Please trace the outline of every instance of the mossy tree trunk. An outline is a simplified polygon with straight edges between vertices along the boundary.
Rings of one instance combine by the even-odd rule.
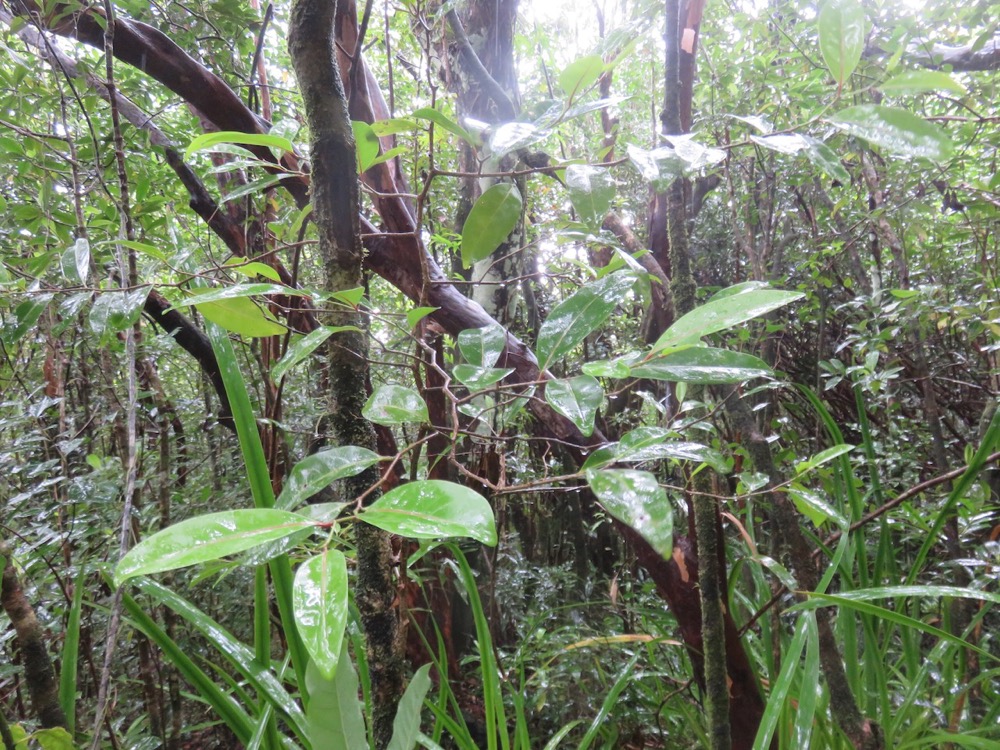
[[[354,138],[334,46],[335,0],[298,0],[293,4],[289,28],[289,47],[304,104],[311,140],[313,219],[317,227],[327,291],[334,292],[361,286],[363,257],[358,216],[359,198]],[[359,522],[356,527],[357,571],[355,599],[361,614],[372,687],[373,721],[376,747],[387,747],[402,686],[402,660],[389,535],[371,526]],[[356,445],[376,451],[376,437],[372,425],[362,416],[369,364],[366,317],[354,311],[328,312],[327,324],[357,326],[358,332],[345,331],[332,338],[327,354],[329,391],[325,427],[332,440],[341,445]],[[378,480],[377,469],[371,469],[345,482],[345,492],[356,497]],[[378,497],[377,491],[368,495],[369,503]]]

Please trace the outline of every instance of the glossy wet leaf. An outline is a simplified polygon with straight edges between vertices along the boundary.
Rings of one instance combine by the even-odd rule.
[[[188,297],[177,303],[175,307],[198,305],[232,299],[254,296],[275,294],[304,296],[303,292],[281,284],[254,283],[252,284],[239,284],[207,290]]]
[[[795,469],[796,473],[800,475],[832,460],[853,450],[854,446],[847,444],[840,444],[826,449],[816,454],[807,460],[796,464]]]
[[[635,356],[626,356],[608,360],[599,360],[584,363],[581,368],[584,373],[596,377],[606,377],[619,379],[628,377],[630,372],[629,365],[638,358]]]
[[[70,280],[85,284],[89,275],[91,254],[89,241],[82,237],[77,239],[64,253],[62,261],[63,273]]]
[[[522,198],[516,186],[512,183],[498,183],[487,190],[477,199],[466,220],[462,234],[461,253],[464,266],[469,267],[478,261],[485,259],[505,241],[519,222],[522,208]]]
[[[14,321],[8,321],[3,331],[3,343],[11,344],[15,343],[23,337],[36,323],[55,295],[48,293],[31,296],[17,305],[14,310]]]
[[[732,327],[768,313],[803,297],[802,293],[770,289],[755,289],[738,294],[715,298],[688,313],[675,322],[657,341],[652,348],[653,352],[693,342],[697,339]]]
[[[517,121],[501,124],[493,130],[488,141],[488,150],[493,159],[497,160],[509,153],[522,150],[545,139],[549,135],[547,131],[531,123]]]
[[[835,509],[823,495],[819,492],[799,486],[792,486],[787,490],[796,508],[816,526],[820,526],[828,520],[832,520],[841,528],[845,528],[848,524],[847,519]]]
[[[348,578],[346,558],[339,550],[329,549],[325,553],[312,557],[300,565],[295,575],[292,596],[296,626],[312,662],[326,679],[333,679],[340,657],[348,615]]]
[[[431,686],[430,670],[433,664],[425,664],[416,671],[399,702],[396,714],[393,723],[393,732],[387,750],[412,750],[415,746],[419,734],[421,714],[425,697]]]
[[[643,178],[657,189],[664,189],[673,181],[683,176],[687,165],[676,153],[674,149],[666,146],[651,150],[645,149],[630,143],[627,147],[627,155],[630,161],[638,170]]]
[[[102,292],[95,301],[88,316],[88,324],[93,332],[102,335],[123,331],[135,324],[141,314],[143,306],[149,293],[149,287],[144,287],[127,292],[111,291]]]
[[[167,571],[214,560],[244,551],[265,543],[277,540],[313,525],[299,515],[282,510],[265,508],[256,508],[227,511],[197,516],[170,526],[143,540],[129,551],[118,564],[114,578],[117,586],[131,577]]]
[[[877,87],[885,94],[914,94],[931,91],[944,91],[962,95],[966,91],[965,87],[949,74],[942,71],[928,70],[910,70],[905,71],[882,83]]]
[[[838,86],[842,87],[856,67],[861,57],[865,42],[865,14],[862,6],[858,0],[826,0],[818,16],[819,44],[824,60]]]
[[[606,511],[620,521],[634,529],[665,559],[670,559],[673,550],[672,535],[673,518],[672,508],[664,490],[658,483],[655,476],[651,472],[617,469],[587,470],[586,477],[591,488]]]
[[[454,367],[453,374],[460,382],[472,391],[484,390],[498,383],[510,374],[514,372],[514,368],[485,368],[467,364],[461,364]]]
[[[546,400],[555,411],[570,420],[586,438],[593,433],[596,414],[603,401],[604,392],[599,382],[593,377],[586,374],[565,380],[554,380],[546,383],[544,394]]]
[[[449,537],[470,537],[492,547],[497,541],[493,511],[485,498],[470,488],[451,482],[439,480],[418,480],[396,487],[366,508],[360,515],[362,520],[393,534],[420,539],[437,539]]]
[[[492,368],[497,362],[507,343],[507,333],[500,325],[495,323],[484,327],[464,330],[458,334],[458,343],[460,352],[469,364],[482,368]]]
[[[850,175],[835,152],[823,142],[810,136],[806,136],[809,146],[804,153],[813,164],[824,172],[830,177],[844,184],[850,184]]]
[[[728,473],[728,465],[723,455],[714,449],[699,443],[679,440],[672,436],[672,431],[665,428],[652,426],[642,426],[634,429],[622,436],[614,450],[616,460],[626,462],[641,462],[665,459],[693,461],[707,464],[720,473]]]
[[[339,446],[314,453],[299,461],[293,468],[277,501],[277,506],[284,509],[291,509],[303,503],[338,479],[357,475],[380,461],[380,457],[372,451],[358,446]]]
[[[589,165],[570,165],[565,170],[564,181],[568,189],[570,200],[581,220],[593,230],[599,228],[605,216],[608,212],[616,191],[615,182],[608,169]]]
[[[351,121],[356,147],[358,171],[362,173],[368,170],[379,156],[380,144],[379,139],[370,125],[360,121]]]
[[[765,148],[787,155],[793,155],[807,148],[809,144],[805,136],[795,133],[784,133],[764,136],[750,135],[750,140],[755,143]]]
[[[295,340],[288,348],[284,356],[271,368],[271,378],[276,383],[282,379],[290,369],[306,359],[321,346],[331,335],[346,331],[361,332],[357,326],[322,326]]]
[[[284,334],[287,329],[275,320],[270,314],[258,306],[246,296],[238,297],[211,302],[201,302],[196,304],[198,311],[208,320],[231,332],[252,338]]]
[[[754,378],[772,376],[773,372],[764,361],[755,356],[730,350],[699,346],[690,347],[659,357],[641,362],[631,367],[631,376],[674,382],[685,382],[703,384],[713,384],[736,383]]]
[[[925,158],[937,161],[945,161],[954,154],[954,145],[946,131],[935,124],[928,122],[906,110],[878,105],[861,105],[842,110],[828,119],[834,126],[899,156]]]
[[[546,369],[550,363],[568,354],[609,317],[615,308],[624,298],[635,282],[635,276],[628,273],[619,272],[583,286],[554,308],[540,328],[537,344],[537,355],[542,370]]]
[[[568,65],[560,74],[558,79],[560,87],[570,100],[596,82],[604,71],[606,66],[602,57],[598,55],[588,55],[579,58]]]
[[[369,746],[365,727],[362,703],[359,697],[359,681],[345,641],[342,648],[333,680],[326,679],[315,663],[310,661],[306,673],[306,684],[309,700],[306,715],[312,747],[316,750],[361,750]]]
[[[420,423],[427,422],[429,418],[426,404],[419,392],[412,388],[395,385],[380,385],[371,395],[363,408],[362,413],[365,418],[376,423],[386,425],[394,425],[412,422]]]

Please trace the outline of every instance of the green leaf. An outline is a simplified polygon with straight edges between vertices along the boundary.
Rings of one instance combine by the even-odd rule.
[[[288,348],[282,359],[271,368],[271,379],[276,382],[281,380],[289,370],[307,358],[316,350],[333,334],[346,331],[362,332],[357,326],[325,326],[316,329],[293,342]]]
[[[87,239],[80,237],[64,253],[62,260],[63,274],[70,280],[85,284],[89,275],[90,265],[90,244]]]
[[[461,364],[454,367],[453,373],[456,378],[472,391],[478,391],[488,388],[502,380],[513,372],[515,368],[486,368],[465,364]]]
[[[72,736],[62,727],[51,727],[37,730],[30,735],[38,744],[42,750],[75,750],[75,747]]]
[[[258,694],[266,698],[299,737],[306,737],[305,716],[298,702],[293,698],[268,664],[263,664],[256,659],[253,651],[245,645],[217,621],[207,615],[178,593],[148,578],[136,581],[136,587],[155,601],[171,609],[204,636],[216,652],[243,677]],[[169,655],[171,641],[154,643]]]
[[[253,279],[257,276],[263,276],[277,283],[281,283],[280,275],[277,270],[264,263],[255,261],[251,262],[245,262],[242,258],[234,257],[224,264],[226,268],[249,278]],[[290,290],[289,294],[295,294],[297,290]]]
[[[669,348],[691,343],[695,340],[713,333],[728,329],[739,324],[768,313],[803,297],[802,293],[768,289],[755,289],[731,296],[717,297],[686,314],[672,325],[657,341],[652,348],[652,354]]]
[[[418,307],[410,310],[406,313],[407,327],[411,329],[415,328],[418,323],[426,317],[440,308],[436,307]]]
[[[827,119],[836,127],[899,156],[928,158],[937,161],[946,161],[954,152],[954,145],[947,133],[935,124],[926,121],[906,110],[877,105],[859,105],[841,111]]]
[[[411,117],[418,119],[429,120],[447,131],[458,136],[464,140],[475,150],[479,145],[476,139],[465,129],[460,126],[453,120],[442,113],[432,108],[426,107],[419,109],[412,113]]]
[[[728,473],[729,467],[723,455],[716,450],[698,443],[671,439],[672,431],[666,428],[651,426],[643,426],[634,429],[622,436],[614,451],[615,460],[625,462],[642,462],[665,459],[694,461],[707,464],[722,475]]]
[[[587,55],[576,60],[568,65],[560,74],[558,80],[560,86],[566,95],[571,100],[598,80],[605,69],[605,63],[600,55]]]
[[[411,132],[420,126],[413,119],[401,118],[389,118],[371,123],[371,128],[375,134],[381,137],[393,135],[405,132]]]
[[[593,433],[596,414],[603,401],[604,392],[596,378],[588,375],[582,375],[566,380],[554,380],[546,383],[544,394],[546,400],[555,411],[569,419],[581,432],[587,438]]]
[[[491,323],[490,325],[479,328],[462,330],[458,336],[458,343],[461,354],[470,364],[480,368],[493,368],[507,344],[507,333],[498,323]]]
[[[568,190],[571,203],[583,222],[593,230],[599,228],[609,210],[616,191],[615,182],[608,169],[589,165],[571,165],[565,169],[564,180]]]
[[[549,135],[548,131],[541,128],[532,123],[516,121],[501,124],[492,131],[488,140],[488,151],[495,163],[504,156],[515,151],[519,151],[543,140]]]
[[[364,417],[373,422],[385,425],[395,425],[409,422],[426,423],[429,419],[426,403],[420,393],[411,388],[395,385],[381,385],[370,396],[362,411]]]
[[[192,295],[177,303],[175,307],[203,305],[201,304],[260,295],[277,294],[295,296],[305,296],[305,292],[280,284],[255,283],[251,284],[239,284],[211,289]]]
[[[229,299],[224,299],[214,302],[197,302],[196,306],[200,313],[208,320],[231,332],[250,337],[264,337],[286,333],[286,328],[244,295]]]
[[[865,41],[865,15],[863,7],[857,0],[827,0],[820,12],[818,19],[819,43],[824,60],[838,84],[838,88],[842,88],[860,60]]]
[[[795,466],[796,475],[800,475],[853,450],[855,446],[848,444],[840,444],[819,452],[809,459],[799,463]]]
[[[848,184],[850,180],[850,175],[844,167],[840,159],[832,149],[820,140],[807,136],[806,139],[809,143],[809,147],[806,151],[807,158],[829,176],[843,184]]]
[[[630,368],[630,374],[635,377],[669,381],[708,384],[739,383],[756,377],[769,377],[774,374],[764,361],[752,355],[718,348],[696,346],[682,349],[663,356],[637,363]]]
[[[185,158],[189,158],[195,152],[207,149],[219,144],[226,143],[269,147],[294,154],[294,147],[289,139],[274,135],[245,133],[237,131],[220,131],[212,133],[207,133],[194,138],[185,153]]]
[[[999,657],[982,648],[971,643],[956,635],[893,610],[882,607],[845,595],[836,595],[807,591],[802,593],[809,597],[807,601],[801,602],[787,609],[786,611],[809,610],[825,606],[837,606],[855,610],[870,616],[923,632],[977,653],[991,661],[1000,661]]]
[[[750,135],[749,137],[751,141],[765,148],[787,155],[793,155],[808,148],[809,144],[805,136],[797,133],[782,133],[780,134],[768,135],[764,136]]]
[[[306,675],[306,683],[310,697],[306,714],[311,744],[314,750],[357,750],[369,747],[365,728],[362,704],[359,698],[358,678],[345,642],[333,680],[326,679],[314,663],[310,661]]]
[[[3,341],[7,344],[13,344],[20,340],[36,323],[49,304],[54,295],[47,293],[45,294],[35,295],[17,305],[14,310],[14,321],[12,325],[9,321],[3,331]]]
[[[497,541],[493,512],[485,497],[467,487],[443,480],[421,480],[407,483],[388,492],[365,509],[359,516],[363,521],[394,534],[420,539],[434,539],[463,536],[470,537],[492,547]]]
[[[104,291],[95,301],[88,316],[88,323],[92,331],[101,336],[122,331],[132,326],[139,319],[144,304],[149,293],[149,287],[144,287],[127,292],[111,291]]]
[[[671,183],[684,175],[686,165],[683,160],[678,157],[674,149],[666,146],[651,150],[647,150],[632,144],[628,144],[626,152],[630,161],[638,170],[643,178],[657,190],[665,189]]]
[[[399,702],[393,725],[393,733],[387,750],[412,750],[417,740],[420,727],[420,720],[424,699],[431,685],[431,680],[429,674],[432,664],[426,664],[416,671]]]
[[[283,538],[313,524],[296,514],[276,509],[255,508],[227,511],[193,517],[162,530],[140,542],[123,557],[116,568],[114,579],[116,585],[120,585],[129,578],[172,570],[242,552],[257,546]]]
[[[632,470],[607,469],[586,471],[586,478],[591,488],[606,511],[617,519],[635,530],[665,559],[670,559],[673,551],[672,532],[673,521],[672,508],[664,490],[658,483],[655,476],[649,472]]]
[[[330,548],[324,553],[308,559],[296,571],[293,588],[293,607],[296,625],[313,664],[327,680],[333,679],[342,650],[342,643],[348,617],[348,579],[346,559],[342,552]]]
[[[882,83],[877,87],[885,94],[913,94],[931,91],[945,91],[957,94],[963,94],[966,90],[964,86],[947,73],[941,71],[927,70],[912,70],[905,71]]]
[[[380,142],[378,137],[370,125],[361,121],[352,121],[352,127],[356,145],[358,172],[362,173],[368,170],[379,156]]]
[[[790,486],[787,491],[797,509],[818,527],[828,520],[832,520],[842,529],[849,527],[849,521],[817,492],[798,486]]]
[[[537,353],[541,369],[545,370],[553,361],[566,355],[607,319],[635,283],[635,276],[626,272],[617,272],[582,287],[554,308],[540,328],[537,345]]]
[[[378,454],[365,448],[354,446],[339,446],[312,454],[296,463],[292,470],[276,503],[279,508],[290,509],[297,507],[338,479],[354,476],[380,461]]]
[[[523,203],[520,193],[514,183],[498,183],[490,188],[481,195],[472,208],[463,227],[461,249],[463,265],[468,268],[478,261],[485,259],[505,241],[519,222]]]

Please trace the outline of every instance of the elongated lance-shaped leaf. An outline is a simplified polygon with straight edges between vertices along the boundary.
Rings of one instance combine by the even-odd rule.
[[[431,685],[430,672],[432,664],[424,664],[414,675],[399,702],[393,725],[393,733],[387,750],[410,750],[414,747],[419,735],[420,721],[424,699]]]
[[[754,378],[772,376],[772,371],[763,360],[749,354],[711,347],[693,346],[638,363],[630,367],[630,376],[675,382],[686,382],[700,384],[718,384],[742,382]]]
[[[546,383],[544,395],[546,400],[553,409],[573,422],[586,438],[594,432],[596,414],[603,401],[604,392],[596,378],[588,375],[581,375],[570,379],[550,381]]]
[[[310,739],[315,750],[360,750],[369,747],[361,702],[358,698],[358,679],[346,643],[344,643],[334,678],[328,680],[311,661],[307,671],[307,684],[312,699],[306,713],[309,727]]]
[[[136,587],[155,601],[167,607],[199,631],[219,654],[259,695],[263,695],[303,742],[309,742],[305,716],[298,702],[275,675],[269,664],[263,665],[256,659],[254,653],[219,623],[178,593],[147,577],[136,582]]]
[[[247,389],[231,343],[225,331],[216,325],[208,324],[206,328],[215,353],[232,412],[255,506],[259,508],[272,508],[275,502],[268,467]],[[305,685],[305,672],[308,656],[295,628],[292,607],[293,575],[287,556],[281,555],[268,562],[273,582],[273,590],[297,681],[300,686]],[[303,701],[308,703],[308,693],[303,690]]]
[[[865,16],[864,9],[858,0],[826,0],[818,16],[819,44],[824,59],[839,88],[843,86],[860,61],[865,41]]]
[[[59,679],[59,702],[67,721],[67,727],[71,735],[75,734],[76,718],[77,667],[79,660],[80,629],[85,578],[88,571],[86,566],[81,566],[75,582],[70,611],[65,631]]]
[[[893,154],[905,157],[921,157],[941,162],[947,160],[954,154],[955,146],[947,132],[937,125],[903,109],[877,105],[859,105],[838,112],[827,119],[836,127],[880,147]]]
[[[725,296],[717,295],[711,300],[681,317],[659,338],[652,348],[652,353],[686,344],[694,343],[699,338],[727,329],[765,314],[804,297],[802,293],[768,289],[750,289],[741,293]]]
[[[198,516],[175,524],[145,539],[130,550],[117,565],[114,582],[118,585],[131,577],[172,570],[199,563],[213,561],[290,535],[313,524],[297,514],[277,509],[242,509]]]
[[[254,732],[254,722],[232,696],[224,692],[201,668],[197,666],[181,647],[162,630],[143,610],[134,599],[126,594],[122,598],[122,602],[132,624],[158,647],[179,672],[194,688],[199,696],[233,732],[237,739],[244,745],[249,742]]]
[[[327,340],[333,334],[345,331],[360,331],[356,326],[323,326],[298,339],[290,345],[282,359],[271,368],[271,377],[275,382],[280,381],[289,370],[307,358]]]

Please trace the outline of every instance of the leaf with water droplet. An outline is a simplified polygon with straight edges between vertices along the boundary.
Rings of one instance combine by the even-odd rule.
[[[339,479],[357,475],[369,467],[379,462],[380,458],[375,452],[358,446],[339,446],[312,454],[295,464],[276,503],[277,507],[285,509],[294,508]]]
[[[364,417],[373,422],[385,425],[395,425],[410,422],[422,423],[427,422],[429,418],[426,404],[422,396],[415,389],[396,385],[381,385],[372,394],[366,403],[362,411]]]
[[[292,600],[295,623],[304,645],[314,664],[327,680],[333,679],[339,661],[348,615],[348,576],[345,556],[339,550],[330,549],[322,554],[306,560],[296,571],[292,593]]]
[[[143,540],[129,551],[118,564],[114,574],[115,584],[119,585],[131,577],[172,570],[199,563],[211,561],[286,537],[314,524],[297,514],[277,509],[257,508],[227,511],[194,517],[170,526]]]
[[[438,539],[448,537],[470,537],[492,547],[498,542],[493,512],[486,498],[469,488],[452,482],[438,480],[419,480],[399,486],[382,496],[359,514],[362,520],[393,534],[420,539]]]
[[[634,529],[665,559],[670,559],[673,550],[672,533],[673,518],[671,505],[664,490],[658,483],[655,476],[649,472],[632,470],[608,469],[587,471],[586,478],[591,488],[606,511],[620,521]]]

